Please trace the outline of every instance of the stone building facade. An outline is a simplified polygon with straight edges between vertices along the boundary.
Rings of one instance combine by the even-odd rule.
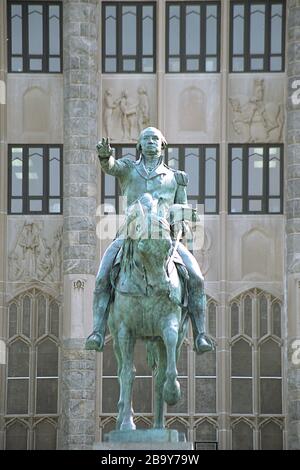
[[[200,442],[200,448],[239,449],[300,449],[300,263],[299,185],[300,145],[300,54],[300,0],[248,2],[214,1],[184,2],[151,1],[119,2],[94,0],[0,1],[0,327],[0,448],[41,448],[88,449],[115,425],[118,388],[110,335],[103,354],[84,351],[84,342],[92,327],[92,298],[97,266],[110,239],[99,236],[112,221],[105,213],[118,206],[118,190],[113,180],[101,174],[94,147],[100,136],[110,135],[117,154],[135,157],[134,145],[140,129],[151,124],[162,130],[170,146],[166,157],[170,165],[186,170],[190,176],[189,201],[206,204],[204,246],[194,252],[204,273],[208,298],[207,318],[208,332],[216,341],[216,351],[197,358],[193,351],[191,337],[186,341],[178,369],[183,395],[181,402],[167,410],[167,425],[185,432],[188,440]],[[136,355],[137,370],[134,397],[137,428],[151,427],[153,411],[152,374],[146,363],[142,345],[138,344]],[[196,40],[189,30],[199,35],[200,48],[197,53]],[[134,29],[137,40],[134,44],[128,38]],[[51,172],[62,182],[56,185]],[[265,40],[265,50],[258,50]],[[45,49],[38,50],[42,40]]]

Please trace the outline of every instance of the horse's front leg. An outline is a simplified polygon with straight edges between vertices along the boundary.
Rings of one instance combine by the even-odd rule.
[[[178,339],[178,332],[179,326],[177,322],[172,321],[166,325],[163,330],[163,338],[166,349],[167,357],[167,361],[166,380],[164,385],[163,394],[164,399],[168,405],[172,405],[176,404],[180,398],[180,385],[177,379],[178,375],[176,364],[176,350]]]
[[[160,339],[157,344],[158,356],[158,362],[157,369],[155,375],[155,389],[154,412],[154,428],[160,429],[164,428],[164,405],[165,407],[163,396],[163,389],[166,378],[166,372],[167,364],[166,351],[164,343]]]
[[[120,430],[130,430],[137,429],[133,421],[132,394],[133,383],[135,376],[135,370],[133,362],[133,357],[135,341],[135,338],[131,336],[127,329],[124,326],[120,328],[118,335],[119,345],[122,361],[119,380],[120,384],[120,391],[119,410],[122,406],[122,421],[120,424]]]

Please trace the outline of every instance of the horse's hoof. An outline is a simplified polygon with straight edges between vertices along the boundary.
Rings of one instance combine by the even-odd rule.
[[[123,421],[123,422],[120,427],[120,430],[125,431],[132,430],[136,430],[136,425],[134,423],[132,418],[131,418],[127,421]]]
[[[212,342],[209,340],[207,340],[203,334],[199,334],[196,338],[194,344],[194,349],[198,355],[199,354],[200,354],[211,351],[214,349]]]
[[[167,380],[164,385],[163,392],[163,396],[164,400],[167,404],[171,406],[176,404],[179,400],[181,396],[180,387],[178,380],[170,381]]]
[[[95,350],[99,352],[103,351],[104,345],[104,336],[97,332],[93,332],[87,339],[85,345],[85,349],[88,350]]]

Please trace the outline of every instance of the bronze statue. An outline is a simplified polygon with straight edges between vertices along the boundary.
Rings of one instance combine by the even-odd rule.
[[[162,151],[167,144],[166,140],[158,129],[149,126],[141,132],[137,146],[140,156],[138,161],[134,162],[127,158],[115,159],[108,139],[103,139],[97,146],[101,166],[106,173],[117,177],[123,194],[127,198],[128,212],[128,219],[124,229],[119,231],[116,238],[107,249],[102,259],[96,281],[93,304],[94,328],[86,343],[86,349],[103,350],[107,321],[114,340],[114,348],[118,363],[118,373],[120,384],[119,414],[117,424],[117,429],[135,429],[132,418],[131,395],[134,375],[133,358],[134,345],[137,338],[145,338],[148,342],[148,356],[156,370],[156,409],[154,427],[163,428],[163,401],[174,405],[180,397],[180,389],[177,377],[176,361],[187,330],[188,317],[191,319],[194,341],[194,349],[199,354],[213,349],[212,343],[205,335],[205,317],[206,299],[202,274],[195,258],[179,240],[185,228],[184,220],[173,224],[170,215],[182,208],[187,208],[187,198],[186,187],[188,183],[188,177],[183,171],[173,170],[164,164]]]

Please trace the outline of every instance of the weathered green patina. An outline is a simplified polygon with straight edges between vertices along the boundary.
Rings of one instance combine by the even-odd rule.
[[[127,222],[104,254],[96,280],[94,299],[94,331],[87,339],[86,349],[103,350],[107,321],[114,341],[114,349],[118,364],[118,374],[120,386],[120,394],[118,410],[117,430],[135,430],[131,401],[134,375],[133,353],[136,340],[141,338],[147,341],[148,359],[155,371],[155,411],[154,428],[164,428],[164,401],[170,405],[175,404],[180,399],[180,389],[176,364],[182,343],[186,334],[189,317],[192,323],[195,352],[200,353],[212,350],[213,345],[205,335],[205,315],[206,299],[202,274],[195,258],[180,241],[185,228],[185,221],[175,215],[187,208],[187,199],[186,188],[188,181],[187,175],[181,171],[173,170],[164,164],[162,152],[167,143],[159,130],[152,127],[144,129],[141,133],[137,147],[140,152],[140,158],[136,163],[126,158],[115,160],[108,138],[97,145],[101,167],[104,171],[117,177],[128,205]],[[178,221],[170,226],[174,220]]]

